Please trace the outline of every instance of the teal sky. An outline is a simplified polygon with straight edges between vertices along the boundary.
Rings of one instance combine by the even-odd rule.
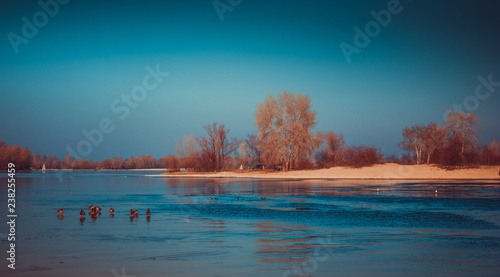
[[[399,1],[400,13],[392,14],[390,22],[371,38],[370,43],[351,56],[348,62],[340,47],[342,42],[355,46],[355,26],[364,30],[367,23],[374,20],[370,11],[386,10],[393,1],[220,1],[215,3],[239,4],[219,15],[212,1],[73,1],[58,5],[58,10],[44,22],[43,9],[37,1],[2,1],[0,5],[0,94],[0,139],[11,145],[18,144],[39,153],[55,154],[62,158],[69,147],[76,150],[79,142],[88,140],[81,131],[98,128],[102,119],[109,118],[114,129],[82,157],[97,160],[115,156],[153,155],[159,157],[173,153],[174,144],[186,134],[204,135],[203,125],[216,121],[231,129],[230,135],[240,138],[255,132],[254,115],[257,103],[262,103],[268,94],[289,91],[310,95],[314,109],[318,111],[316,131],[333,131],[343,133],[347,144],[373,144],[387,154],[401,153],[397,148],[403,128],[409,124],[435,122],[442,125],[444,112],[457,104],[473,107],[481,118],[482,130],[479,134],[482,144],[500,138],[500,86],[483,87],[478,96],[474,93],[480,83],[478,76],[500,82],[500,25],[498,1]],[[157,87],[147,92],[125,118],[116,108],[127,107],[122,101],[112,109],[112,103],[142,84],[149,66],[154,69],[158,64],[161,71],[170,73]],[[30,39],[23,36],[23,17],[33,24],[34,16],[40,26]],[[12,36],[24,37],[26,43],[12,42]],[[49,0],[40,3],[58,3]]]

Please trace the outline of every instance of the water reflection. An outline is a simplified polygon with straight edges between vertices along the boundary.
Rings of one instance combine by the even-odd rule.
[[[449,182],[439,181],[415,182],[406,182],[402,180],[286,180],[282,181],[276,180],[235,178],[187,178],[169,177],[161,179],[168,188],[172,189],[172,193],[180,195],[204,195],[245,194],[251,194],[263,196],[281,195],[285,196],[306,195],[354,196],[365,195],[428,197],[485,197],[500,197],[499,181],[489,181],[485,183],[472,183],[468,181],[455,181]]]
[[[139,217],[138,215],[131,215],[130,217],[129,215],[130,222],[137,222]]]

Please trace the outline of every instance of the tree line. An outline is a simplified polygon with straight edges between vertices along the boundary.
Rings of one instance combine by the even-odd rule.
[[[89,170],[102,169],[106,170],[123,169],[138,169],[161,168],[169,168],[177,162],[177,157],[171,155],[157,159],[150,155],[145,155],[123,159],[122,157],[107,158],[102,161],[94,161],[86,159],[74,159],[67,153],[62,161],[55,155],[49,155],[36,153],[32,154],[28,148],[22,148],[18,145],[10,146],[0,140],[0,170],[5,170],[10,162],[16,164],[16,169],[25,170],[40,170],[45,163],[46,169],[85,169]]]
[[[411,153],[414,159],[406,159],[410,162],[417,164],[436,164],[449,167],[471,166],[480,164],[487,165],[495,165],[500,164],[500,143],[494,139],[489,145],[480,145],[477,132],[482,127],[479,123],[479,117],[474,113],[455,112],[448,110],[446,119],[443,127],[433,122],[426,124],[419,124],[405,127],[403,130],[403,140],[399,145],[400,148]]]
[[[229,136],[230,128],[216,122],[202,127],[207,135],[197,138],[192,134],[184,136],[181,142],[176,143],[174,151],[177,155],[164,156],[158,159],[150,155],[124,159],[120,157],[108,158],[99,162],[83,159],[73,159],[68,153],[61,162],[56,155],[31,154],[30,150],[16,145],[10,147],[0,140],[0,169],[7,169],[7,162],[14,162],[19,169],[40,169],[44,163],[47,169],[132,169],[165,168],[171,171],[209,172],[239,169],[259,169],[282,170],[326,168],[337,166],[364,167],[387,162],[403,164],[435,164],[443,166],[458,166],[482,164],[489,165],[500,164],[500,143],[494,139],[489,146],[481,146],[478,139],[479,118],[476,114],[448,111],[444,127],[434,123],[406,126],[402,132],[403,140],[398,146],[409,153],[399,158],[394,155],[385,157],[378,148],[372,145],[346,145],[343,134],[332,131],[315,133],[311,130],[317,125],[316,117],[317,112],[311,109],[311,100],[309,96],[284,91],[280,94],[267,96],[263,103],[258,103],[255,115],[255,124],[258,130],[256,134],[249,134],[244,140]]]

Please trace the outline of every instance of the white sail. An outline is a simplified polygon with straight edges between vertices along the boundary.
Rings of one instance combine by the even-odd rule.
[[[45,173],[46,172],[45,163],[44,163],[42,167],[42,173]]]

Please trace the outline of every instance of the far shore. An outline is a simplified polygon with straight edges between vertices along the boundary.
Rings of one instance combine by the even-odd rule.
[[[434,165],[402,165],[389,163],[386,164],[360,168],[342,167],[334,167],[327,169],[305,170],[299,170],[284,172],[273,171],[245,170],[237,170],[233,171],[201,173],[196,172],[178,173],[167,172],[157,175],[146,175],[153,177],[183,177],[206,178],[251,178],[274,179],[403,179],[436,180],[452,179],[463,180],[500,180],[500,166],[482,166],[475,168],[448,170],[440,168]]]

